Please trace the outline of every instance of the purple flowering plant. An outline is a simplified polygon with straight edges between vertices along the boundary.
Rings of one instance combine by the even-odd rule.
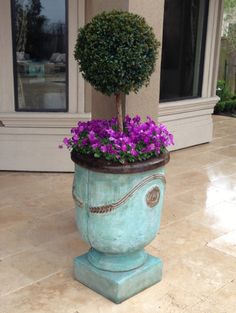
[[[124,130],[119,132],[117,117],[110,120],[93,120],[86,122],[78,122],[77,127],[71,129],[72,136],[69,138],[64,138],[64,143],[69,150],[73,150],[80,154],[104,159],[108,161],[119,162],[123,164],[133,162],[146,160],[150,158],[158,156],[165,151],[166,147],[173,144],[173,135],[169,133],[166,127],[161,124],[157,125],[149,116],[146,122],[142,122],[139,116],[132,118],[126,115],[124,122]]]

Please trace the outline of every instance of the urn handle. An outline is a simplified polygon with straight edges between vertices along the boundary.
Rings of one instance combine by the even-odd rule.
[[[72,191],[72,195],[75,203],[77,207],[83,208],[84,207],[84,203],[83,202],[77,195],[75,189],[75,183],[73,183]]]

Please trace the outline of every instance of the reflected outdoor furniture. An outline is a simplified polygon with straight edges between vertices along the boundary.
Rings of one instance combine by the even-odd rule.
[[[23,109],[30,110],[44,110],[58,106],[60,110],[59,103],[65,103],[66,74],[66,55],[59,53],[53,53],[49,59],[40,61],[31,59],[29,54],[22,53],[18,53],[17,57],[18,79],[18,94],[20,105]]]
[[[43,77],[45,73],[44,70],[44,64],[45,63],[41,62],[25,61],[23,62],[18,62],[18,69],[19,73],[20,73],[28,77]]]

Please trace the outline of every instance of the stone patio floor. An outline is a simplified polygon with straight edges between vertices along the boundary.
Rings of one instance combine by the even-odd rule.
[[[209,144],[205,144],[171,153],[171,161],[167,167],[167,189],[161,228],[158,236],[146,249],[151,253],[164,259],[164,272],[162,282],[144,291],[119,305],[113,303],[87,288],[73,279],[72,266],[72,258],[88,250],[88,246],[82,242],[76,228],[74,218],[74,206],[71,195],[72,174],[0,172],[0,313],[7,313],[123,313],[177,313],[181,312],[196,313],[236,313],[236,118],[214,116],[214,140]]]

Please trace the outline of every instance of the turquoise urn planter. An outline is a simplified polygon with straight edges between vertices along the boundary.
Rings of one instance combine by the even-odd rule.
[[[75,171],[73,187],[73,195],[76,206],[76,221],[78,229],[82,237],[91,247],[87,253],[74,259],[74,270],[76,279],[114,302],[119,303],[146,288],[161,280],[162,270],[162,263],[160,259],[149,255],[144,249],[155,237],[159,229],[164,196],[165,184],[164,166],[169,160],[169,153],[164,154],[159,158],[127,165],[114,165],[100,161],[82,159],[72,152],[72,159],[75,163]]]

